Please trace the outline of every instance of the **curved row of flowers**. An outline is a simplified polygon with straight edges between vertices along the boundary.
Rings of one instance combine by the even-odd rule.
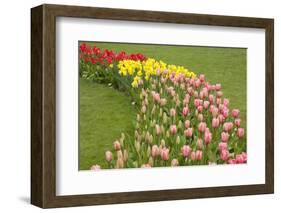
[[[204,74],[198,76],[193,72],[182,66],[169,65],[164,62],[146,57],[142,54],[126,54],[125,52],[117,53],[107,50],[102,51],[96,47],[92,47],[82,44],[80,48],[80,76],[100,82],[112,84],[115,88],[128,92],[137,104],[138,110],[135,123],[135,132],[133,136],[122,133],[120,137],[113,142],[113,148],[105,152],[105,159],[109,168],[126,168],[171,166],[245,163],[247,161],[245,131],[241,126],[241,120],[239,116],[239,109],[230,109],[229,99],[223,97],[223,93],[220,84],[211,84],[205,80]],[[100,165],[92,165],[91,170],[100,170]]]

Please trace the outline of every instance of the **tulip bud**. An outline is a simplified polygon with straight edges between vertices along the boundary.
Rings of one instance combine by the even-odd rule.
[[[163,109],[161,108],[160,107],[159,113],[159,117],[162,117],[163,113]]]
[[[141,111],[143,114],[146,113],[146,106],[144,104],[141,109]]]
[[[163,139],[161,139],[160,143],[162,147],[165,147],[165,140]]]
[[[153,143],[153,135],[150,135],[149,138],[148,143],[151,144]]]
[[[114,150],[116,150],[116,151],[121,149],[121,145],[118,140],[113,143]]]
[[[121,133],[121,139],[125,140],[123,139],[125,139],[125,134],[123,133]]]
[[[179,165],[179,163],[177,159],[173,159],[171,162],[171,167],[175,167]]]
[[[150,133],[147,131],[145,135],[145,141],[147,141],[148,142],[150,138]]]
[[[151,150],[150,146],[149,145],[147,149],[147,153],[146,153],[148,158],[149,158],[151,154]]]
[[[182,129],[182,127],[183,125],[181,120],[179,120],[178,124],[178,128],[181,129]]]
[[[128,159],[128,152],[125,148],[123,155],[123,159],[125,163]]]
[[[200,122],[198,126],[198,130],[203,133],[206,129],[206,125],[207,126],[205,122]]]
[[[170,128],[170,132],[173,136],[174,135],[177,133],[177,129],[176,125],[171,125]]]
[[[140,122],[141,118],[139,114],[137,114],[137,121]]]
[[[111,161],[113,156],[111,151],[106,151],[105,155],[106,161],[110,162]]]
[[[168,121],[167,115],[164,111],[163,116],[163,123],[166,124],[167,124],[167,119]]]
[[[152,157],[149,157],[148,165],[149,164],[152,168],[154,164],[154,161]]]
[[[156,135],[160,135],[161,133],[161,128],[157,123],[155,126]]]
[[[161,125],[161,132],[164,133],[165,133],[165,129],[163,125]]]
[[[176,139],[176,144],[180,144],[180,137],[178,135]]]
[[[191,150],[189,146],[188,145],[184,145],[181,149],[182,156],[183,155],[186,159],[189,155]]]
[[[192,137],[193,131],[193,129],[191,128],[187,128],[184,132],[185,137],[189,138]]]
[[[185,127],[186,129],[190,127],[190,122],[191,121],[187,120],[185,122]]]
[[[141,151],[140,150],[140,142],[136,141],[135,142],[135,147],[137,152]]]
[[[196,160],[201,160],[202,158],[202,151],[201,150],[197,150],[195,154]]]
[[[171,108],[170,111],[170,115],[171,117],[175,117],[176,115],[176,110],[173,108]]]
[[[162,160],[163,160],[167,161],[169,158],[169,149],[168,149],[164,147],[161,151],[160,155]]]
[[[96,165],[91,166],[90,170],[95,171],[99,171],[101,169],[100,165],[96,164]]]
[[[159,149],[157,145],[153,145],[152,147],[151,154],[153,158],[154,156],[154,158],[158,156],[159,154]]]
[[[196,145],[197,149],[201,150],[203,147],[203,140],[200,138],[198,138],[197,143]]]
[[[237,135],[240,139],[241,138],[244,136],[244,129],[242,128],[238,128],[237,131]]]
[[[170,137],[170,133],[167,129],[166,133],[166,137],[169,138]]]
[[[202,122],[204,118],[203,119],[203,114],[200,113],[200,115],[199,113],[197,117],[199,122]]]
[[[222,132],[221,135],[221,141],[223,142],[227,142],[229,138],[229,134],[226,132]]]
[[[124,166],[124,164],[123,159],[119,158],[117,160],[116,167],[117,169],[125,167]]]

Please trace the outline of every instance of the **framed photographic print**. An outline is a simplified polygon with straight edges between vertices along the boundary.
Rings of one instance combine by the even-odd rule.
[[[31,9],[31,115],[32,126],[31,139],[31,203],[42,208],[184,199],[274,193],[274,19],[193,14],[55,5],[42,5]]]

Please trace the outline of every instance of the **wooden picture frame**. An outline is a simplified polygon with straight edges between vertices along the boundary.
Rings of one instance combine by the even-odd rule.
[[[133,10],[101,8],[55,5],[49,5],[45,4],[31,9],[31,203],[42,208],[107,204],[170,200],[227,196],[262,194],[274,193],[274,23],[273,19],[209,15]],[[266,170],[265,184],[200,188],[147,191],[80,195],[56,196],[56,78],[56,39],[56,17],[90,18],[101,19],[135,21],[202,25],[256,28],[265,29],[266,35],[266,70],[266,118],[265,122],[266,130],[266,148],[265,152],[266,160]]]

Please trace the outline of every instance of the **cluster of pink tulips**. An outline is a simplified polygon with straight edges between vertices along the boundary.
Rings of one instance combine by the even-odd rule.
[[[231,109],[229,100],[225,98],[220,84],[211,84],[205,80],[204,74],[194,78],[188,78],[181,74],[166,75],[159,71],[156,76],[150,78],[148,86],[139,85],[136,90],[139,94],[139,99],[140,105],[136,116],[135,127],[135,132],[133,136],[122,133],[120,137],[113,142],[112,148],[105,153],[105,159],[108,164],[108,168],[135,168],[140,167],[144,168],[168,166],[178,166],[220,164],[239,164],[247,162],[245,129],[241,127],[241,120],[239,117],[240,109]],[[99,165],[94,165],[91,169],[96,170],[100,169]]]

